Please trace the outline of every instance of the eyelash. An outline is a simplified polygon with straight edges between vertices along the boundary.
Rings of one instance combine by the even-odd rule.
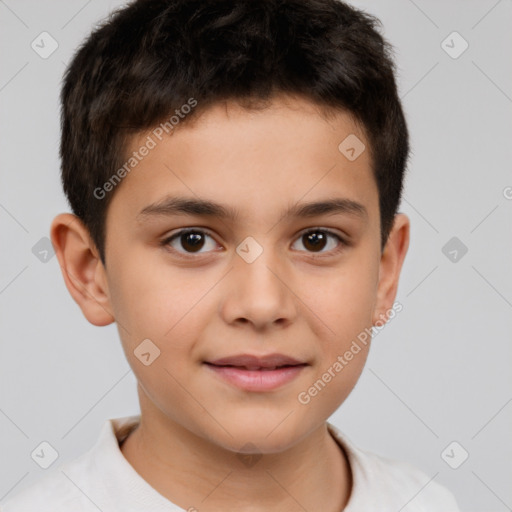
[[[350,245],[347,241],[338,234],[328,229],[322,228],[310,228],[299,235],[296,240],[297,240],[311,233],[323,233],[336,238],[339,243],[338,247],[326,253],[317,253],[311,252],[310,255],[314,258],[322,258],[326,256],[332,256],[337,254]],[[170,248],[169,245],[172,241],[180,237],[189,233],[195,233],[209,236],[210,238],[215,239],[208,231],[198,228],[187,228],[179,231],[161,241],[160,245],[178,255],[178,257],[190,260],[196,258],[195,254],[205,254],[203,253],[183,253]],[[307,251],[299,251],[302,252],[309,252]]]

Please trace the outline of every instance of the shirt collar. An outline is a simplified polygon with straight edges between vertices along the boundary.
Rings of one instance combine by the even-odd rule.
[[[183,510],[159,493],[137,473],[121,452],[120,445],[140,423],[140,414],[107,420],[102,429],[99,438],[91,451],[94,461],[95,469],[100,477],[103,485],[110,490],[110,494],[116,496],[116,503],[107,504],[114,509],[121,509],[119,500],[125,501],[127,509],[132,510],[170,512],[182,512]],[[358,491],[368,479],[362,460],[364,453],[357,449],[345,435],[331,423],[327,422],[328,431],[347,456],[352,477],[352,487],[348,503],[343,512],[350,512],[360,510],[360,505],[365,501]]]

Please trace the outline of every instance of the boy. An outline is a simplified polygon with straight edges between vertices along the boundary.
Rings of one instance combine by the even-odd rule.
[[[407,128],[397,93],[390,47],[376,30],[376,19],[335,0],[139,0],[122,9],[94,32],[76,54],[66,74],[62,94],[62,131],[61,150],[63,186],[74,213],[57,215],[50,232],[68,290],[92,325],[103,326],[116,322],[125,354],[137,378],[141,415],[108,420],[95,447],[81,457],[66,464],[4,505],[3,512],[282,511],[458,511],[453,495],[414,467],[360,451],[327,420],[352,391],[363,369],[370,345],[360,334],[386,321],[394,312],[399,276],[409,243],[409,218],[397,212],[409,149]]]

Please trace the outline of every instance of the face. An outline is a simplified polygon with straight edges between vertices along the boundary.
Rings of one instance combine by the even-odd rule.
[[[126,357],[138,380],[142,412],[235,452],[250,441],[263,453],[276,453],[292,446],[325,422],[351,392],[363,368],[370,345],[359,342],[350,359],[344,356],[365,329],[370,329],[380,310],[392,304],[379,302],[380,246],[378,191],[371,172],[369,150],[351,162],[337,147],[352,133],[369,148],[363,133],[347,114],[327,122],[311,102],[288,98],[275,99],[271,107],[261,111],[247,111],[233,103],[212,107],[191,125],[184,124],[157,143],[117,187],[107,214],[105,276],[110,306],[118,327]],[[247,355],[262,358],[278,355],[278,359],[267,359],[267,366],[293,366],[274,370],[257,369],[262,360],[232,359],[230,368],[220,359]],[[136,150],[147,141],[147,132],[132,140],[132,150]],[[338,208],[315,208],[310,204],[337,201]],[[175,199],[210,202],[205,208]],[[212,208],[212,203],[223,209],[224,215]]]

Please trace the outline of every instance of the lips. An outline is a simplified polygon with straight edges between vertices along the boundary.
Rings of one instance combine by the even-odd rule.
[[[263,371],[270,371],[285,367],[299,366],[303,366],[307,364],[294,358],[281,354],[270,354],[262,356],[258,356],[247,354],[242,354],[233,356],[216,359],[212,361],[206,361],[206,364],[221,367],[234,367],[254,371],[260,370]]]
[[[259,393],[275,391],[297,379],[308,365],[310,364],[282,354],[271,354],[260,356],[242,354],[204,362],[208,369],[218,378],[232,386],[247,392],[255,392]]]

